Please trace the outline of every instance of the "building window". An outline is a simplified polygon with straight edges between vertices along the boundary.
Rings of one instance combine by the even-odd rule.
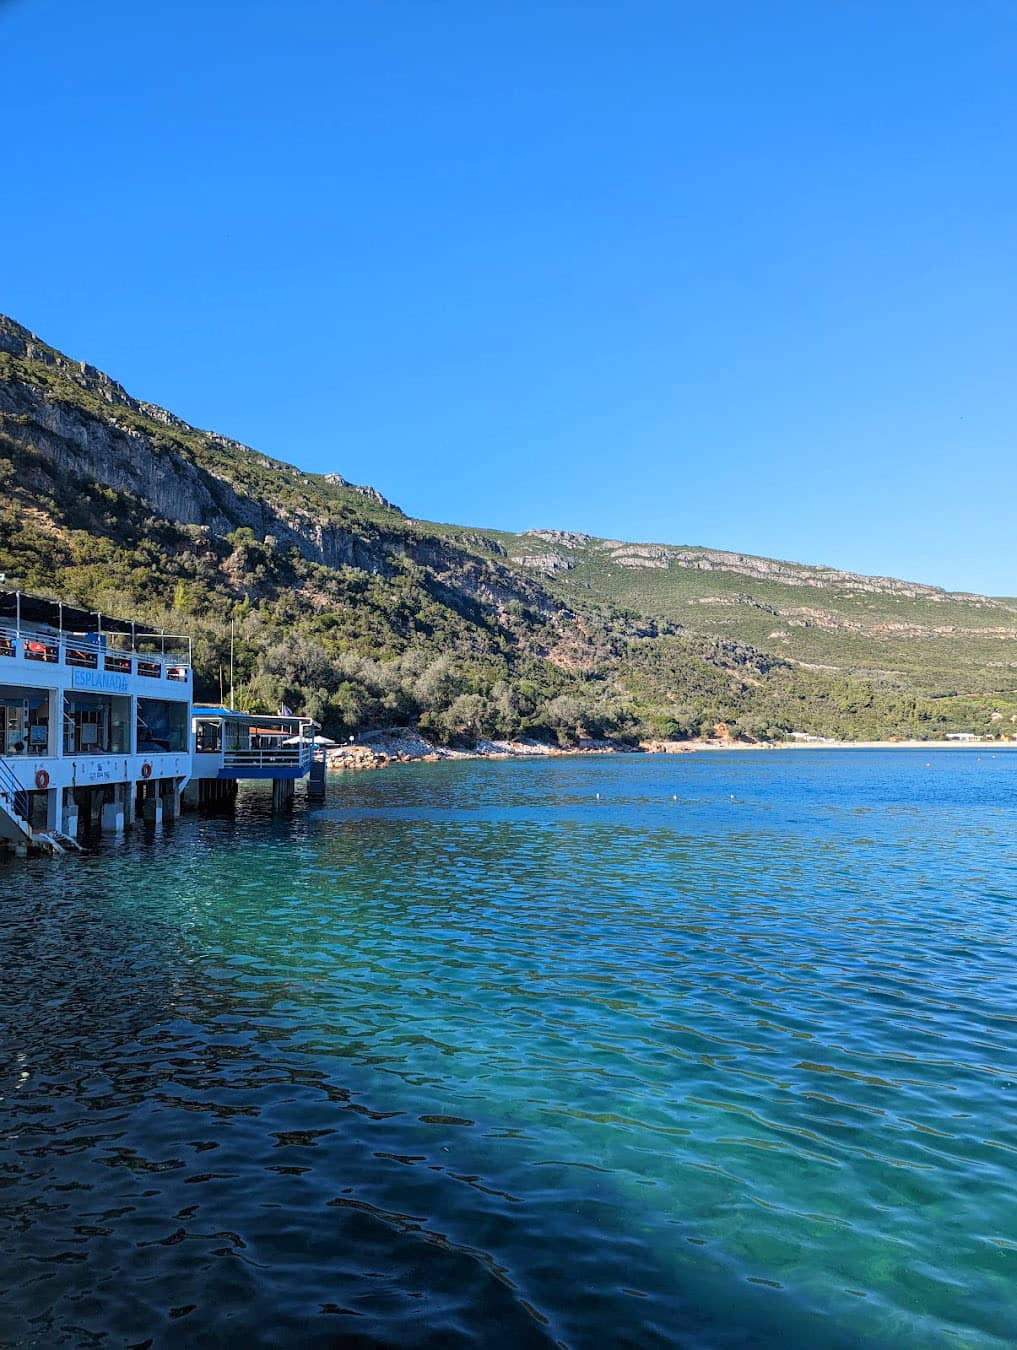
[[[173,700],[139,698],[137,706],[137,753],[186,752],[189,748],[189,727],[188,704]]]
[[[79,694],[69,694],[65,696],[64,715],[64,753],[69,754],[124,754],[130,751],[130,699],[125,697]]]
[[[47,691],[25,689],[9,686],[0,686],[0,753],[7,755],[44,755],[56,753],[55,748],[50,748],[49,725],[49,700]]]

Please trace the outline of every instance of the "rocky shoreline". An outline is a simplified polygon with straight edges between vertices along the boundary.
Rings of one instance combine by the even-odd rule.
[[[509,740],[482,740],[469,750],[437,745],[412,728],[393,728],[365,733],[351,744],[331,748],[326,752],[329,771],[353,771],[379,769],[397,763],[426,762],[473,759],[530,759],[584,755],[627,754],[687,754],[706,751],[814,750],[831,749],[990,749],[1017,748],[1017,743],[994,741],[972,742],[942,741],[838,741],[822,739],[773,743],[746,742],[733,739],[691,740],[647,740],[631,745],[610,741],[587,738],[572,746],[563,747],[531,739]]]
[[[413,729],[397,728],[365,733],[351,744],[329,749],[327,753],[328,769],[338,771],[351,771],[383,768],[393,763],[426,762],[469,759],[520,759],[585,754],[638,753],[642,747],[620,745],[616,742],[588,739],[566,748],[531,739],[509,740],[482,740],[470,749],[454,748],[435,744]]]

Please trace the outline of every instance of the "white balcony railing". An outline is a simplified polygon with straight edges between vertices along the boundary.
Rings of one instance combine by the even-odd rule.
[[[20,659],[48,664],[62,664],[70,667],[89,669],[111,674],[135,675],[155,679],[165,678],[174,681],[185,683],[191,678],[191,659],[189,651],[152,651],[95,643],[75,635],[46,633],[22,630],[0,625],[0,671],[5,659]]]
[[[224,752],[224,768],[255,768],[292,767],[306,769],[310,766],[313,748],[310,742],[299,745],[264,748],[248,748],[228,750]]]

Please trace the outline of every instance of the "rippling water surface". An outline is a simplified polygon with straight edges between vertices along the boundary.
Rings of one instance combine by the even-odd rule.
[[[0,863],[0,1342],[22,1345],[585,1345],[999,1347],[1017,1342],[1017,858],[1017,753],[840,751],[420,765],[334,781],[326,809],[273,822],[263,793],[243,797],[235,820],[186,818],[157,840],[143,834],[77,861]]]

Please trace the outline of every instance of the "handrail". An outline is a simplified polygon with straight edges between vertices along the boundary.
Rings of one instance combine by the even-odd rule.
[[[311,747],[309,743],[303,746],[239,749],[229,749],[224,752],[224,767],[270,767],[280,765],[290,765],[305,766],[310,763]]]
[[[27,807],[27,790],[17,777],[6,759],[0,756],[0,800],[9,803],[10,813],[15,816],[25,825],[29,824],[27,811],[20,808],[18,798],[22,799]]]

